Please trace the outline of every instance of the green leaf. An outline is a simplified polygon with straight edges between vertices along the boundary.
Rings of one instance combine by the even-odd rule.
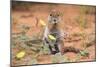
[[[89,52],[86,50],[82,50],[84,51],[80,51],[80,55],[83,56],[88,56]]]

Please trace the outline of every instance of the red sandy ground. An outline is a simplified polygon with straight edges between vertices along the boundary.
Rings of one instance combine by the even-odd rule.
[[[85,29],[81,29],[76,20],[77,16],[78,17],[80,13],[80,6],[70,5],[59,5],[57,6],[53,6],[52,10],[53,9],[60,11],[63,14],[62,18],[61,25],[60,25],[62,30],[68,35],[64,37],[66,38],[64,41],[64,46],[72,46],[76,48],[83,49],[82,44],[84,40],[68,42],[65,40],[67,40],[67,37],[71,37],[72,39],[76,39],[81,38],[83,37],[74,37],[70,36],[75,33],[81,33],[82,31],[86,34],[88,34],[94,32],[95,32],[95,15],[91,15],[91,14],[84,15],[86,18],[88,22],[87,21],[87,26],[89,26]],[[38,36],[38,35],[43,29],[42,27],[38,26],[36,26],[36,17],[43,20],[47,23],[48,19],[47,21],[47,18],[50,12],[49,6],[45,4],[43,5],[39,4],[41,5],[37,4],[39,5],[31,6],[29,10],[24,10],[24,11],[17,9],[16,10],[12,10],[12,17],[17,19],[17,23],[16,24],[12,24],[12,31],[13,33],[17,33],[21,31],[18,27],[17,28],[18,24],[25,24],[30,26],[31,27],[27,33],[27,35],[31,37],[33,34],[37,36]],[[31,65],[28,62],[30,61],[32,57],[31,53],[33,53],[29,50],[27,50],[27,55],[19,61],[17,61],[14,59],[12,59],[12,64],[15,65]],[[87,49],[90,55],[87,57],[81,57],[80,61],[94,61],[95,59],[95,45],[93,45],[87,48]],[[38,58],[38,64],[43,64],[52,63],[51,60],[51,55],[44,55],[39,57]],[[76,54],[71,52],[66,53],[64,55],[70,59],[72,60],[76,58]],[[16,53],[20,50],[22,49],[20,47],[16,46],[16,48],[12,48],[12,52],[13,52],[12,56],[16,55]],[[25,59],[26,58],[28,59]]]

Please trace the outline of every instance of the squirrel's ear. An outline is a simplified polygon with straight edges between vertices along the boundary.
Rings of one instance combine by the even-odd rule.
[[[63,13],[60,13],[60,16],[63,16]]]

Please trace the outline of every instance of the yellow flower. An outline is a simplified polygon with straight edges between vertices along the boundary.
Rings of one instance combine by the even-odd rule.
[[[16,58],[19,59],[23,58],[25,55],[25,51],[19,51],[21,52],[17,53]]]
[[[49,39],[53,40],[57,40],[56,39],[53,35],[48,35]]]
[[[40,23],[42,26],[46,26],[46,23],[42,20],[40,18]]]

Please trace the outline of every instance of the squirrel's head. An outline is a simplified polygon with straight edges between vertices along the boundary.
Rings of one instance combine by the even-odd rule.
[[[61,16],[59,11],[54,10],[53,9],[49,15],[48,20],[48,22],[53,24],[58,23],[60,22]]]

